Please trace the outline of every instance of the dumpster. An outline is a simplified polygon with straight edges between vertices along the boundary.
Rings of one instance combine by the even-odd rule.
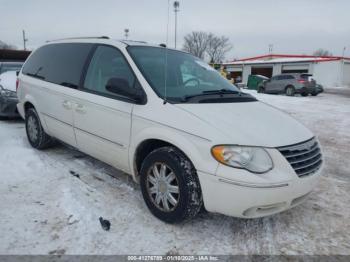
[[[263,81],[267,80],[270,78],[260,75],[249,75],[247,85],[248,89],[250,89],[257,90],[259,86],[259,84]]]

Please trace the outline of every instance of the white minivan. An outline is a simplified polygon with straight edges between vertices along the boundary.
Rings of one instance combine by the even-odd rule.
[[[140,184],[144,200],[150,211],[158,218],[169,223],[180,222],[195,216],[203,206],[208,211],[243,218],[256,218],[284,211],[303,202],[319,180],[322,163],[321,149],[317,140],[307,128],[286,114],[257,100],[253,96],[241,92],[206,63],[187,53],[141,42],[111,40],[105,37],[60,40],[49,42],[34,51],[25,63],[18,77],[18,110],[25,121],[29,143],[36,149],[48,148],[54,140],[60,140],[90,155],[131,175],[136,182]]]

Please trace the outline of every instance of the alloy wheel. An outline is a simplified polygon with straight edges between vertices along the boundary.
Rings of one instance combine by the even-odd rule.
[[[38,127],[36,119],[32,116],[29,116],[27,124],[28,128],[28,133],[30,140],[34,142],[35,141],[38,139],[38,135],[39,131],[38,132]]]
[[[154,205],[159,209],[166,212],[170,212],[174,210],[177,206],[179,202],[180,196],[179,184],[177,179],[173,171],[169,166],[164,163],[159,163],[159,162],[152,165],[147,174],[147,186],[146,184],[147,191]]]

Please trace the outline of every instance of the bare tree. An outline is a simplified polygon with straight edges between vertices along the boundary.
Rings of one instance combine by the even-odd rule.
[[[17,47],[13,45],[8,44],[0,40],[0,49],[17,49]]]
[[[225,57],[226,53],[232,49],[232,45],[229,42],[229,38],[228,38],[224,36],[218,37],[211,33],[208,36],[208,43],[206,52],[208,55],[211,63],[218,63],[223,61]]]
[[[184,43],[183,50],[184,50],[190,53],[199,58],[204,59],[205,54],[208,46],[208,34],[204,32],[200,31],[195,31],[186,35],[184,38]]]
[[[319,48],[321,49],[316,50],[313,54],[315,56],[332,56],[333,54],[329,51],[325,49]]]

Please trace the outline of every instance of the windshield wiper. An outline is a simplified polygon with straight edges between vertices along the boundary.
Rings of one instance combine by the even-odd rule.
[[[45,77],[35,74],[31,73],[26,73],[26,75],[36,78],[43,80],[45,80]]]
[[[233,90],[225,89],[222,89],[218,90],[211,90],[203,91],[202,93],[190,95],[183,96],[181,99],[184,103],[185,102],[192,98],[202,96],[217,94],[221,95],[228,94],[241,94],[241,92]]]
[[[203,91],[202,94],[239,94],[240,92],[238,91],[226,89],[221,89],[217,90],[211,90]]]

